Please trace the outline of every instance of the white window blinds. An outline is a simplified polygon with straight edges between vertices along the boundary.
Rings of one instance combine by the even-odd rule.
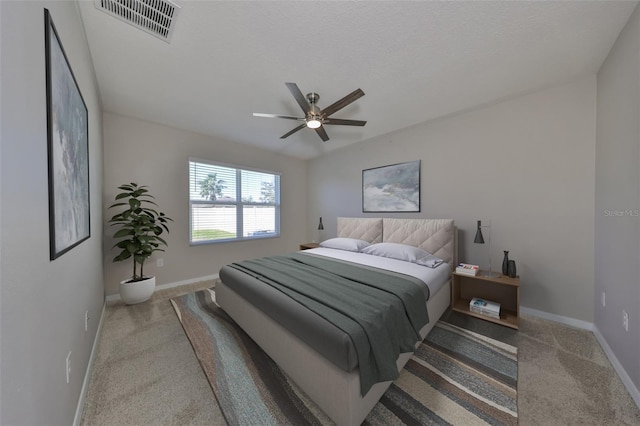
[[[219,163],[209,162],[202,160],[189,159],[190,239],[191,244],[194,244],[256,238],[280,236],[280,175],[273,172],[250,170]]]

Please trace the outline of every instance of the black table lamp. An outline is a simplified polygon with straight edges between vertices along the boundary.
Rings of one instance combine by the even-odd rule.
[[[324,230],[323,222],[322,221],[322,217],[319,218],[319,223],[317,229],[317,235],[318,241],[316,242],[320,243],[322,239],[322,232],[320,232]]]
[[[491,228],[488,224],[483,227],[489,230],[488,246],[489,252],[489,267],[488,271],[482,271],[482,275],[489,277],[497,277],[501,274],[492,272],[491,263]],[[474,239],[474,243],[479,244],[485,244],[484,237],[482,231],[482,225],[480,219],[477,222],[477,231]]]

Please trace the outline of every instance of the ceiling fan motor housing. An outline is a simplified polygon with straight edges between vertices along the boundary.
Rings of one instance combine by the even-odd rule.
[[[320,108],[316,106],[318,105],[312,104],[311,103],[309,110],[307,114],[307,117],[315,117],[319,119],[323,116],[322,115]]]

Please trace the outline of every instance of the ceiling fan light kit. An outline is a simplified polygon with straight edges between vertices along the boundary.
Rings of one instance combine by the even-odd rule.
[[[310,92],[305,97],[295,83],[285,83],[304,113],[306,117],[300,117],[260,113],[253,113],[253,115],[258,117],[290,119],[305,122],[280,137],[283,139],[300,130],[306,127],[314,129],[319,136],[324,141],[328,141],[329,137],[324,129],[323,125],[339,125],[364,126],[367,121],[358,120],[338,119],[328,118],[334,113],[347,106],[364,95],[364,92],[359,88],[326,108],[321,110],[316,104],[320,97],[317,93]]]
[[[320,120],[317,118],[313,117],[309,119],[307,119],[306,124],[308,128],[314,129],[319,128],[322,124]]]

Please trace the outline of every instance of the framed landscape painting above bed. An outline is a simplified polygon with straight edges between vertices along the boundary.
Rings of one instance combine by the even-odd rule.
[[[420,160],[416,161],[396,164],[363,170],[362,175],[362,192],[363,212],[420,212]]]

